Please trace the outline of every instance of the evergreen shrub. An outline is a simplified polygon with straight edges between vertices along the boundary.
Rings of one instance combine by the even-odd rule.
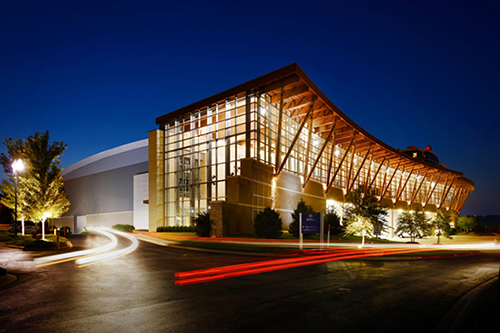
[[[197,236],[202,237],[210,237],[211,232],[212,222],[210,218],[210,214],[206,212],[204,212],[199,214],[197,218],[194,220],[195,226],[195,232]]]
[[[309,204],[308,206],[302,198],[298,203],[296,208],[292,214],[292,217],[293,221],[289,226],[289,232],[296,237],[298,237],[300,232],[299,230],[300,214],[303,213],[313,213],[314,209]]]
[[[343,233],[343,229],[340,223],[340,218],[336,212],[337,211],[333,208],[327,208],[327,209],[324,215],[324,231],[325,235],[327,235],[328,229],[328,225],[330,225],[330,231],[331,235],[337,235]]]
[[[266,238],[275,239],[279,238],[282,234],[282,221],[279,213],[269,207],[265,207],[264,211],[259,212],[255,218],[254,223],[255,235],[259,238]]]

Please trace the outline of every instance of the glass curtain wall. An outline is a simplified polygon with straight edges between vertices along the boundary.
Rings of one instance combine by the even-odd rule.
[[[200,213],[208,210],[211,201],[219,200],[226,201],[226,192],[225,181],[227,175],[240,175],[240,160],[245,157],[246,137],[246,96],[235,96],[213,106],[202,109],[168,123],[165,127],[166,161],[165,165],[166,181],[165,187],[166,225],[190,225],[195,217]],[[250,104],[250,114],[255,118],[256,101],[252,98]],[[251,135],[251,146],[255,145],[255,135]],[[250,124],[255,134],[255,119]]]
[[[197,215],[208,210],[211,201],[226,201],[226,176],[241,175],[241,158],[253,158],[274,167],[276,162],[279,110],[279,103],[272,103],[270,96],[265,94],[251,93],[234,96],[216,104],[196,111],[165,124],[165,211],[166,225],[190,225]],[[381,166],[376,162],[353,153],[351,149],[343,160],[345,149],[328,142],[309,179],[323,183],[324,187],[340,166],[332,185],[347,190],[348,187],[354,189],[363,184],[371,184],[379,196],[385,191],[384,197],[395,200],[398,195],[400,200],[424,203],[439,205],[445,189],[443,184],[437,184],[427,180],[422,181],[422,176],[415,173],[404,172],[386,164]],[[298,175],[304,180],[309,174],[325,140],[322,135],[311,130],[311,122],[307,120],[293,147],[290,147],[299,130],[301,119],[292,110],[283,110],[281,132],[280,163],[290,148],[291,152],[282,169]],[[454,193],[452,187],[444,203],[449,204]],[[428,196],[434,186],[437,186],[429,199]],[[330,162],[332,169],[328,173]]]

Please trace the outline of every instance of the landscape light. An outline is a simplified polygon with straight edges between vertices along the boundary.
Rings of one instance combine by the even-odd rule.
[[[42,239],[45,240],[45,221],[52,216],[51,212],[45,212],[42,217]]]

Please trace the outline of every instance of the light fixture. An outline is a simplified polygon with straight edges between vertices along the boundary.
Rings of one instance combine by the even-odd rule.
[[[17,237],[17,222],[18,218],[17,211],[17,196],[18,178],[18,174],[25,169],[25,165],[23,161],[20,159],[16,159],[12,164],[12,168],[15,180],[15,215],[14,232]]]

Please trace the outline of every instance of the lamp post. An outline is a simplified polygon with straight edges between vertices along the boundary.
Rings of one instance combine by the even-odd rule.
[[[19,172],[24,170],[25,166],[23,161],[20,159],[16,159],[12,164],[12,168],[15,180],[15,219],[14,230],[16,237],[17,235],[17,192],[18,178],[18,174]]]

